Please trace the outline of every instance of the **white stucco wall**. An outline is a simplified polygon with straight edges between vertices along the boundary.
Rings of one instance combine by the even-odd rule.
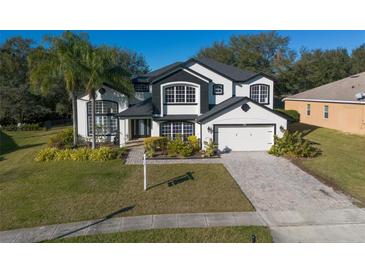
[[[267,78],[262,76],[258,76],[244,83],[235,83],[235,90],[236,96],[245,97],[250,97],[250,86],[256,84],[265,84],[269,86],[269,105],[265,105],[268,107],[272,109],[273,107],[273,100],[274,82],[271,80]]]
[[[214,124],[225,124],[229,125],[236,124],[276,124],[276,135],[282,138],[283,132],[281,129],[285,130],[287,127],[287,120],[275,114],[270,111],[258,106],[252,102],[248,102],[250,109],[246,112],[243,111],[240,104],[236,107],[225,112],[221,112],[216,115],[211,117],[202,124],[202,142],[210,140],[208,139],[213,139],[213,132],[209,132],[208,129],[209,128],[213,129]]]
[[[209,85],[209,104],[219,104],[219,103],[228,99],[232,97],[233,93],[233,82],[229,79],[226,78],[221,75],[214,72],[200,65],[201,64],[193,63],[189,68],[208,78],[212,80],[212,82],[214,82]],[[213,84],[222,84],[224,87],[224,94],[222,95],[213,95]]]

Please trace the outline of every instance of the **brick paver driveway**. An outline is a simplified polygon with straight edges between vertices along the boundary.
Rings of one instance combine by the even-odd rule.
[[[355,207],[351,198],[328,187],[284,158],[278,158],[270,155],[265,152],[233,152],[222,156],[223,163],[252,203],[260,215],[271,229],[274,241],[283,242],[365,242],[365,210]]]
[[[317,179],[303,171],[286,159],[272,156],[264,152],[234,152],[222,156],[224,164],[254,205],[257,210],[268,211],[308,209],[328,209],[352,207],[353,206],[349,198],[344,195],[334,191],[333,189],[321,183]]]

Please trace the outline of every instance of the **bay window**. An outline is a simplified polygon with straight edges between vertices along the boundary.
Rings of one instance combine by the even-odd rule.
[[[116,135],[118,130],[118,119],[114,115],[118,113],[118,105],[116,102],[101,100],[96,100],[95,103],[95,112],[96,134],[97,136],[104,135]],[[92,122],[92,103],[88,101],[87,106],[87,119],[88,135],[92,135],[93,131]]]
[[[188,85],[171,85],[164,88],[164,103],[167,104],[192,104],[196,103],[196,88],[192,86]]]

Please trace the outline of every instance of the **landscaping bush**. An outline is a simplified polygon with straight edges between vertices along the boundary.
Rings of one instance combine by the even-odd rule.
[[[303,133],[296,131],[293,133],[288,132],[290,131],[285,131],[282,138],[274,137],[274,144],[269,151],[270,154],[277,156],[281,156],[306,157],[314,157],[320,154],[320,149],[316,147],[309,141],[303,138]]]
[[[203,152],[204,157],[211,157],[215,155],[217,151],[218,146],[214,143],[212,139],[209,139],[209,141],[204,141],[204,146],[205,144],[204,150],[204,154]]]
[[[199,139],[194,135],[187,137],[188,141],[188,142],[191,147],[193,151],[194,152],[198,152],[200,149]]]
[[[144,139],[144,145],[146,153],[148,157],[153,157],[158,150],[162,151],[163,154],[165,154],[167,149],[167,145],[168,141],[166,137],[149,137]]]
[[[70,160],[71,158],[72,151],[71,149],[67,149],[61,150],[57,149],[55,153],[55,159],[53,159],[57,161],[62,160]]]
[[[63,130],[56,135],[50,138],[48,142],[48,146],[60,149],[68,148],[72,148],[73,144],[73,130],[72,128],[68,128]]]
[[[3,129],[7,131],[18,131],[16,130],[25,131],[33,131],[40,130],[41,128],[39,124],[33,123],[35,124],[20,124],[19,126],[14,124],[10,124],[10,125],[3,126]]]
[[[55,160],[55,158],[57,150],[56,148],[48,147],[46,147],[38,152],[35,157],[35,161],[41,162],[46,161],[46,162],[48,161]]]
[[[180,151],[184,146],[185,145],[184,142],[180,136],[176,136],[176,138],[169,141],[168,144],[167,151],[168,149],[168,155],[172,157],[176,156],[181,153],[180,152]]]
[[[300,118],[300,115],[298,111],[294,110],[289,110],[281,109],[277,108],[276,110],[275,108],[275,111],[282,113],[290,118],[291,122],[299,122]]]
[[[88,160],[97,161],[104,161],[116,159],[123,157],[127,151],[125,148],[121,148],[101,147],[94,150],[86,147],[75,149],[59,149],[52,147],[46,147],[38,152],[35,157],[35,161],[41,162],[46,161],[51,161],[53,160],[58,161],[63,160],[84,161]]]
[[[74,161],[80,161],[91,160],[92,151],[93,151],[92,149],[85,147],[81,147],[83,148],[73,149],[72,148],[70,155],[70,159]],[[97,149],[95,149],[95,151],[101,149],[99,148]]]

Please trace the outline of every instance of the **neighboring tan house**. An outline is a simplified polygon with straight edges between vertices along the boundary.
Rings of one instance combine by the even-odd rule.
[[[337,81],[284,98],[286,110],[297,110],[300,114],[300,122],[307,124],[339,130],[346,132],[358,134],[365,134],[365,72]]]
[[[111,87],[105,86],[96,92],[96,119],[98,134],[104,136],[108,140],[119,139],[119,144],[123,145],[134,139],[152,136],[165,136],[171,139],[180,136],[184,138],[194,134],[199,138],[202,146],[204,141],[211,139],[218,145],[219,150],[246,151],[268,150],[272,146],[275,134],[281,137],[287,126],[287,119],[280,114],[273,111],[273,98],[274,82],[271,77],[261,73],[253,73],[240,70],[232,66],[226,65],[207,58],[193,59],[182,62],[178,62],[146,74],[137,76],[133,80],[135,94],[129,98]],[[88,95],[78,98],[78,131],[80,135],[86,137],[91,136],[91,107]]]

